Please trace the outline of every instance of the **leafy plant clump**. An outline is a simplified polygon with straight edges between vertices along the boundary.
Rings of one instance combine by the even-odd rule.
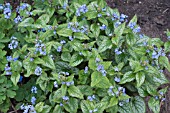
[[[146,113],[145,106],[144,97],[150,96],[148,104],[154,113],[159,113],[161,105],[165,99],[164,95],[168,87],[161,89],[159,87],[160,85],[168,83],[168,81],[163,73],[164,67],[170,71],[170,66],[167,55],[170,50],[170,41],[164,43],[158,38],[150,38],[140,33],[140,28],[137,24],[137,17],[135,16],[128,22],[127,16],[119,13],[117,9],[112,9],[106,5],[105,0],[34,0],[34,5],[23,3],[14,10],[9,3],[0,6],[0,81],[0,112],[7,112],[11,105],[15,111],[20,109],[25,113],[63,113],[67,112],[72,113],[101,113],[105,112],[110,113]],[[170,38],[170,33],[168,30],[167,34]]]

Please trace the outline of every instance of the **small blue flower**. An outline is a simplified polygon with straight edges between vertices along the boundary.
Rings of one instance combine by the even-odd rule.
[[[87,98],[89,101],[93,101],[95,99],[95,95],[91,95],[93,96],[88,96]]]
[[[115,50],[115,54],[119,55],[122,54],[122,50],[121,52],[117,47]]]
[[[120,78],[116,77],[114,79],[115,82],[120,82]]]
[[[18,57],[14,58],[13,57],[13,61],[16,61],[20,58]]]
[[[6,8],[4,8],[4,12],[3,13],[6,19],[9,19],[11,15],[12,12],[10,8],[8,7]]]
[[[66,9],[68,5],[67,3],[63,3],[65,4],[61,7],[64,9]]]
[[[34,72],[37,76],[40,76],[42,73],[42,68],[38,66],[37,66]]]
[[[166,99],[167,98],[162,98],[161,101],[165,101]]]
[[[108,27],[107,26],[103,24],[103,25],[99,27],[101,28],[99,29],[104,30]]]
[[[97,71],[103,70],[104,69],[103,65],[98,65],[97,67]]]
[[[0,4],[0,10],[2,10],[4,8],[2,4]]]
[[[167,39],[170,40],[170,36],[168,36]]]
[[[31,62],[35,59],[31,57],[30,60]]]
[[[141,28],[138,26],[137,28],[133,29],[133,32],[136,33],[140,32]]]
[[[61,52],[62,50],[62,46],[58,46],[57,51],[57,52]]]
[[[88,73],[88,66],[86,66],[84,72],[85,74]]]
[[[117,27],[122,23],[118,21],[113,25],[116,27]]]
[[[123,103],[121,102],[119,102],[119,106],[123,106]]]
[[[58,88],[58,85],[56,80],[54,83],[54,87],[57,88]]]
[[[23,78],[23,76],[21,74],[19,81],[20,82],[22,82]]]
[[[67,42],[65,40],[61,40],[60,43],[61,44],[65,44]]]
[[[32,86],[31,91],[33,93],[37,93],[37,87],[36,86]]]
[[[70,99],[69,98],[68,96],[63,96],[62,99],[66,101]]]
[[[96,63],[99,63],[100,61],[99,57],[98,59],[97,57],[95,60]]]
[[[128,27],[133,30],[136,25],[136,23],[134,22],[132,22],[128,24]]]
[[[89,110],[89,113],[93,113],[93,110]]]
[[[102,14],[98,14],[97,18],[98,17],[102,17]]]
[[[114,69],[117,73],[119,71],[118,67],[115,67]]]
[[[10,44],[8,44],[8,48],[10,49],[14,49],[17,48],[18,44],[18,41],[16,40],[12,40]]]
[[[72,41],[73,41],[74,38],[71,36],[69,36],[69,40]]]
[[[99,110],[97,108],[93,110],[93,112],[97,112]]]
[[[15,23],[21,22],[22,21],[22,17],[18,15],[14,20]]]
[[[119,18],[118,14],[117,13],[113,13],[113,17],[117,19]]]
[[[12,56],[7,56],[6,58],[8,62],[13,60]]]
[[[31,103],[34,105],[36,100],[37,99],[33,96],[31,99]]]
[[[60,106],[63,106],[62,102],[61,104],[60,102]]]

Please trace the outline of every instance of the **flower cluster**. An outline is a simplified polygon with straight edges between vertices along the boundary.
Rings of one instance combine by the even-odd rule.
[[[25,105],[23,103],[20,107],[22,111],[23,110],[25,111],[22,113],[36,113],[36,111],[33,105]]]
[[[123,54],[121,53],[125,51],[123,49],[122,51],[118,48],[115,49],[115,54],[118,55]]]
[[[163,49],[161,47],[159,51],[158,50],[155,46],[154,49],[154,50],[152,54],[152,58],[154,59],[158,59],[160,55],[161,56],[165,56],[166,55]]]
[[[31,91],[33,93],[37,93],[37,87],[36,86],[32,86]]]
[[[38,66],[37,66],[34,72],[36,74],[34,75],[40,76],[42,73],[42,68]]]
[[[133,30],[134,33],[136,33],[140,32],[141,29],[138,25],[136,28],[136,23],[134,22],[132,22],[128,24],[128,27]]]
[[[11,68],[7,63],[5,67],[6,75],[12,75]]]
[[[77,9],[76,14],[76,16],[80,16],[82,12],[83,13],[86,13],[88,10],[86,4],[85,4],[81,6]]]
[[[92,100],[96,99],[95,95],[91,95],[93,96],[89,96],[86,98],[90,101],[94,101]]]
[[[10,6],[11,6],[10,3],[6,3],[4,9],[3,13],[5,18],[8,19],[11,17],[11,13],[12,13]],[[2,8],[2,7],[1,6],[1,8]]]
[[[29,7],[29,4],[25,3],[24,3],[20,6],[19,6],[16,8],[16,12],[20,13],[20,11],[22,11]]]
[[[18,47],[18,42],[16,37],[12,36],[11,39],[10,45],[9,43],[8,45],[9,50],[10,49],[14,49]]]
[[[35,47],[36,47],[35,54],[38,52],[42,55],[46,55],[46,47],[42,42],[41,44],[41,40],[38,42],[36,42]]]
[[[31,99],[31,102],[34,106],[36,99],[34,95]]]
[[[19,14],[14,20],[15,23],[18,23],[22,21],[22,18]]]

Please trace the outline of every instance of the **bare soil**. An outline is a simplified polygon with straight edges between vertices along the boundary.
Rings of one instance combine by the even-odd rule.
[[[113,8],[118,8],[119,11],[129,16],[129,20],[130,19],[136,14],[138,18],[138,23],[140,26],[143,34],[144,34],[152,38],[161,38],[161,40],[166,41],[167,41],[167,38],[165,32],[168,29],[170,29],[170,0],[106,0],[109,6]],[[170,88],[168,88],[168,90],[165,96],[166,98],[165,102],[160,105],[161,107],[161,112],[159,113],[170,113]],[[170,81],[170,74],[166,69],[164,72],[169,81]],[[147,109],[146,113],[152,113],[152,112],[147,105]],[[165,84],[167,85],[160,86],[163,87],[170,86],[170,84]],[[148,96],[145,100],[147,102],[149,98]]]

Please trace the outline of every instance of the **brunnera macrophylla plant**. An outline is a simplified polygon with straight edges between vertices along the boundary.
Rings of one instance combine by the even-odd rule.
[[[12,9],[11,5],[8,3],[0,6],[0,75],[0,112],[7,112],[12,105],[17,110],[21,110],[25,113],[63,113],[67,112],[72,113],[101,113],[105,112],[110,113],[145,113],[147,103],[154,113],[160,112],[160,106],[166,98],[164,96],[167,88],[157,90],[159,86],[168,82],[163,72],[165,68],[170,72],[170,65],[167,56],[170,51],[170,40],[164,43],[158,38],[150,38],[140,33],[140,28],[137,24],[137,17],[135,16],[128,22],[127,15],[119,13],[117,9],[112,9],[106,5],[105,0],[34,0],[34,4],[30,5],[26,3],[21,3],[16,9]],[[150,96],[148,103],[144,102],[144,97]],[[166,31],[169,38],[170,32]]]

